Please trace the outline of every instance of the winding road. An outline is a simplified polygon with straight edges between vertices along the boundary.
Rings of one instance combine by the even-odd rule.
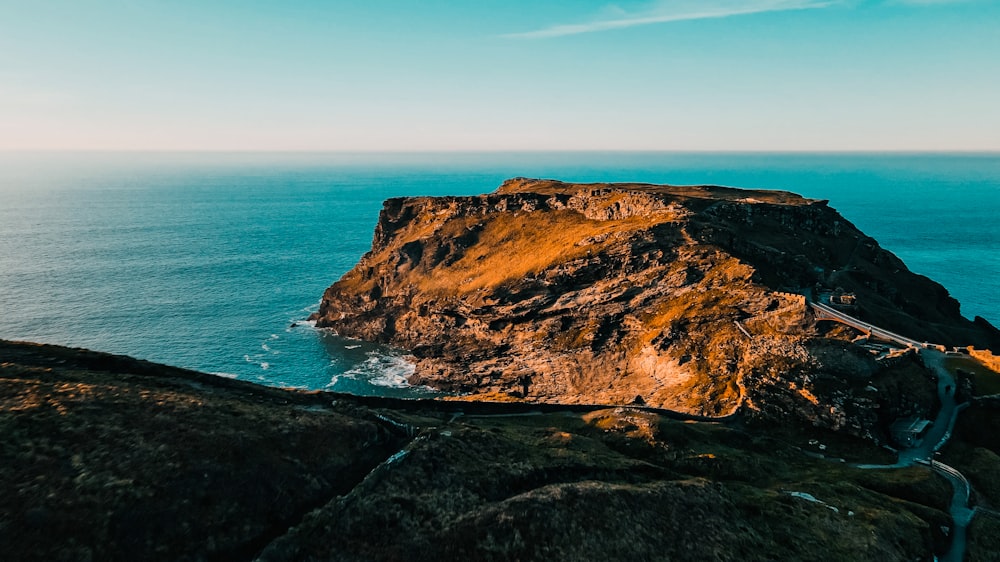
[[[959,562],[963,561],[966,545],[966,530],[976,510],[969,507],[971,487],[967,479],[957,470],[933,459],[934,454],[943,447],[951,436],[958,414],[967,404],[957,404],[955,398],[956,381],[944,364],[946,354],[938,350],[940,346],[917,341],[862,321],[822,303],[809,302],[819,320],[836,321],[868,333],[870,337],[875,337],[917,350],[925,366],[937,374],[937,389],[941,407],[936,417],[921,443],[916,447],[899,450],[896,464],[887,465],[857,464],[852,466],[860,469],[879,470],[903,468],[919,464],[925,466],[943,476],[951,483],[953,491],[949,512],[953,520],[953,528],[950,534],[951,544],[948,551],[940,560],[944,562]]]

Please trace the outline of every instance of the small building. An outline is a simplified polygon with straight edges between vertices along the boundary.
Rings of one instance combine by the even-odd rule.
[[[917,447],[921,445],[931,425],[930,421],[917,418],[908,418],[900,419],[893,423],[890,429],[892,440],[899,446],[905,448]]]
[[[857,296],[853,293],[841,293],[839,294],[834,294],[830,295],[829,300],[830,304],[834,306],[843,306],[852,307],[857,305]]]

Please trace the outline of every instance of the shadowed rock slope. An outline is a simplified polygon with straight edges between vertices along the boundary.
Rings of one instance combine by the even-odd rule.
[[[273,389],[106,354],[48,346],[0,341],[0,552],[9,560],[543,560],[928,560],[945,549],[949,484],[928,470],[861,471],[803,453],[817,438],[827,445],[826,454],[867,462],[887,462],[890,456],[866,443],[839,434],[790,426],[762,430],[711,423],[684,423],[635,409],[599,409],[527,415],[525,405],[390,400]]]
[[[325,292],[316,321],[344,336],[387,343],[411,351],[416,367],[411,382],[488,399],[524,399],[541,402],[622,404],[636,402],[709,416],[725,416],[743,405],[747,411],[766,416],[794,414],[831,428],[851,426],[858,435],[872,432],[878,415],[926,415],[933,406],[933,386],[917,375],[911,401],[877,397],[868,389],[894,384],[901,370],[922,371],[921,366],[903,363],[887,369],[852,341],[859,333],[815,318],[802,295],[838,289],[857,295],[855,315],[913,338],[947,344],[998,348],[998,332],[984,320],[968,321],[943,287],[909,269],[823,202],[788,193],[706,186],[683,187],[634,184],[577,184],[519,178],[505,182],[495,193],[475,197],[398,198],[385,201],[371,249],[354,268]]]

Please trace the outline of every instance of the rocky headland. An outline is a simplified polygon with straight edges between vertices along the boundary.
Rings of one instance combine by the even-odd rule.
[[[843,297],[852,315],[920,341],[999,350],[1000,332],[983,319],[968,320],[960,314],[959,303],[939,284],[909,271],[902,262],[820,200],[808,200],[792,193],[719,187],[630,184],[576,184],[519,178],[505,182],[496,192],[474,197],[398,198],[384,202],[370,253],[325,292],[315,321],[341,335],[390,344],[410,351],[416,370],[410,381],[480,399],[593,404],[642,404],[707,416],[727,416],[739,410],[761,417],[797,417],[825,427],[871,436],[891,420],[908,415],[928,417],[935,404],[933,381],[913,354],[897,354],[881,362],[862,331],[819,319],[807,301]]]
[[[365,560],[962,560],[1000,560],[1000,336],[985,319],[966,320],[944,287],[916,274],[823,202],[783,192],[625,184],[578,185],[517,178],[484,196],[392,199],[384,204],[371,251],[325,294],[315,321],[322,328],[407,349],[416,368],[411,381],[452,392],[442,399],[404,400],[272,388],[99,352],[0,340],[0,558],[15,560]],[[911,427],[928,427],[925,444],[902,443]]]

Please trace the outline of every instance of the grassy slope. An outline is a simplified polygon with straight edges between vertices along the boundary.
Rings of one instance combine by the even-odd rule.
[[[247,558],[315,506],[353,487],[370,469],[396,450],[397,444],[379,426],[348,409],[341,411],[314,397],[297,395],[118,357],[45,346],[19,346],[0,341],[0,552],[8,560],[171,560],[194,556],[224,559]]]
[[[810,458],[780,441],[717,425],[667,421],[651,414],[606,409],[583,416],[555,415],[469,419],[427,431],[394,466],[316,513],[265,553],[270,560],[342,558],[350,561],[380,558],[407,560],[474,559],[644,560],[767,559],[826,560],[915,559],[925,556],[939,538],[935,530],[949,520],[940,510],[950,498],[947,484],[923,470],[860,472],[832,462]],[[792,491],[812,494],[840,511],[789,495]],[[327,536],[343,537],[331,544]]]
[[[672,421],[650,413],[620,410],[505,417],[452,417],[452,403],[401,409],[389,400],[379,413],[414,427],[410,437],[389,431],[394,425],[378,421],[371,407],[325,395],[270,389],[104,354],[0,342],[0,548],[10,559],[246,559],[266,546],[265,559],[417,560],[514,559],[828,560],[919,559],[944,546],[938,528],[947,523],[948,484],[926,470],[862,471],[804,454],[798,447],[819,434],[785,426],[781,431]],[[857,441],[827,433],[828,454],[882,461]],[[787,492],[806,492],[839,510],[794,497]],[[368,471],[405,445],[406,455]]]

